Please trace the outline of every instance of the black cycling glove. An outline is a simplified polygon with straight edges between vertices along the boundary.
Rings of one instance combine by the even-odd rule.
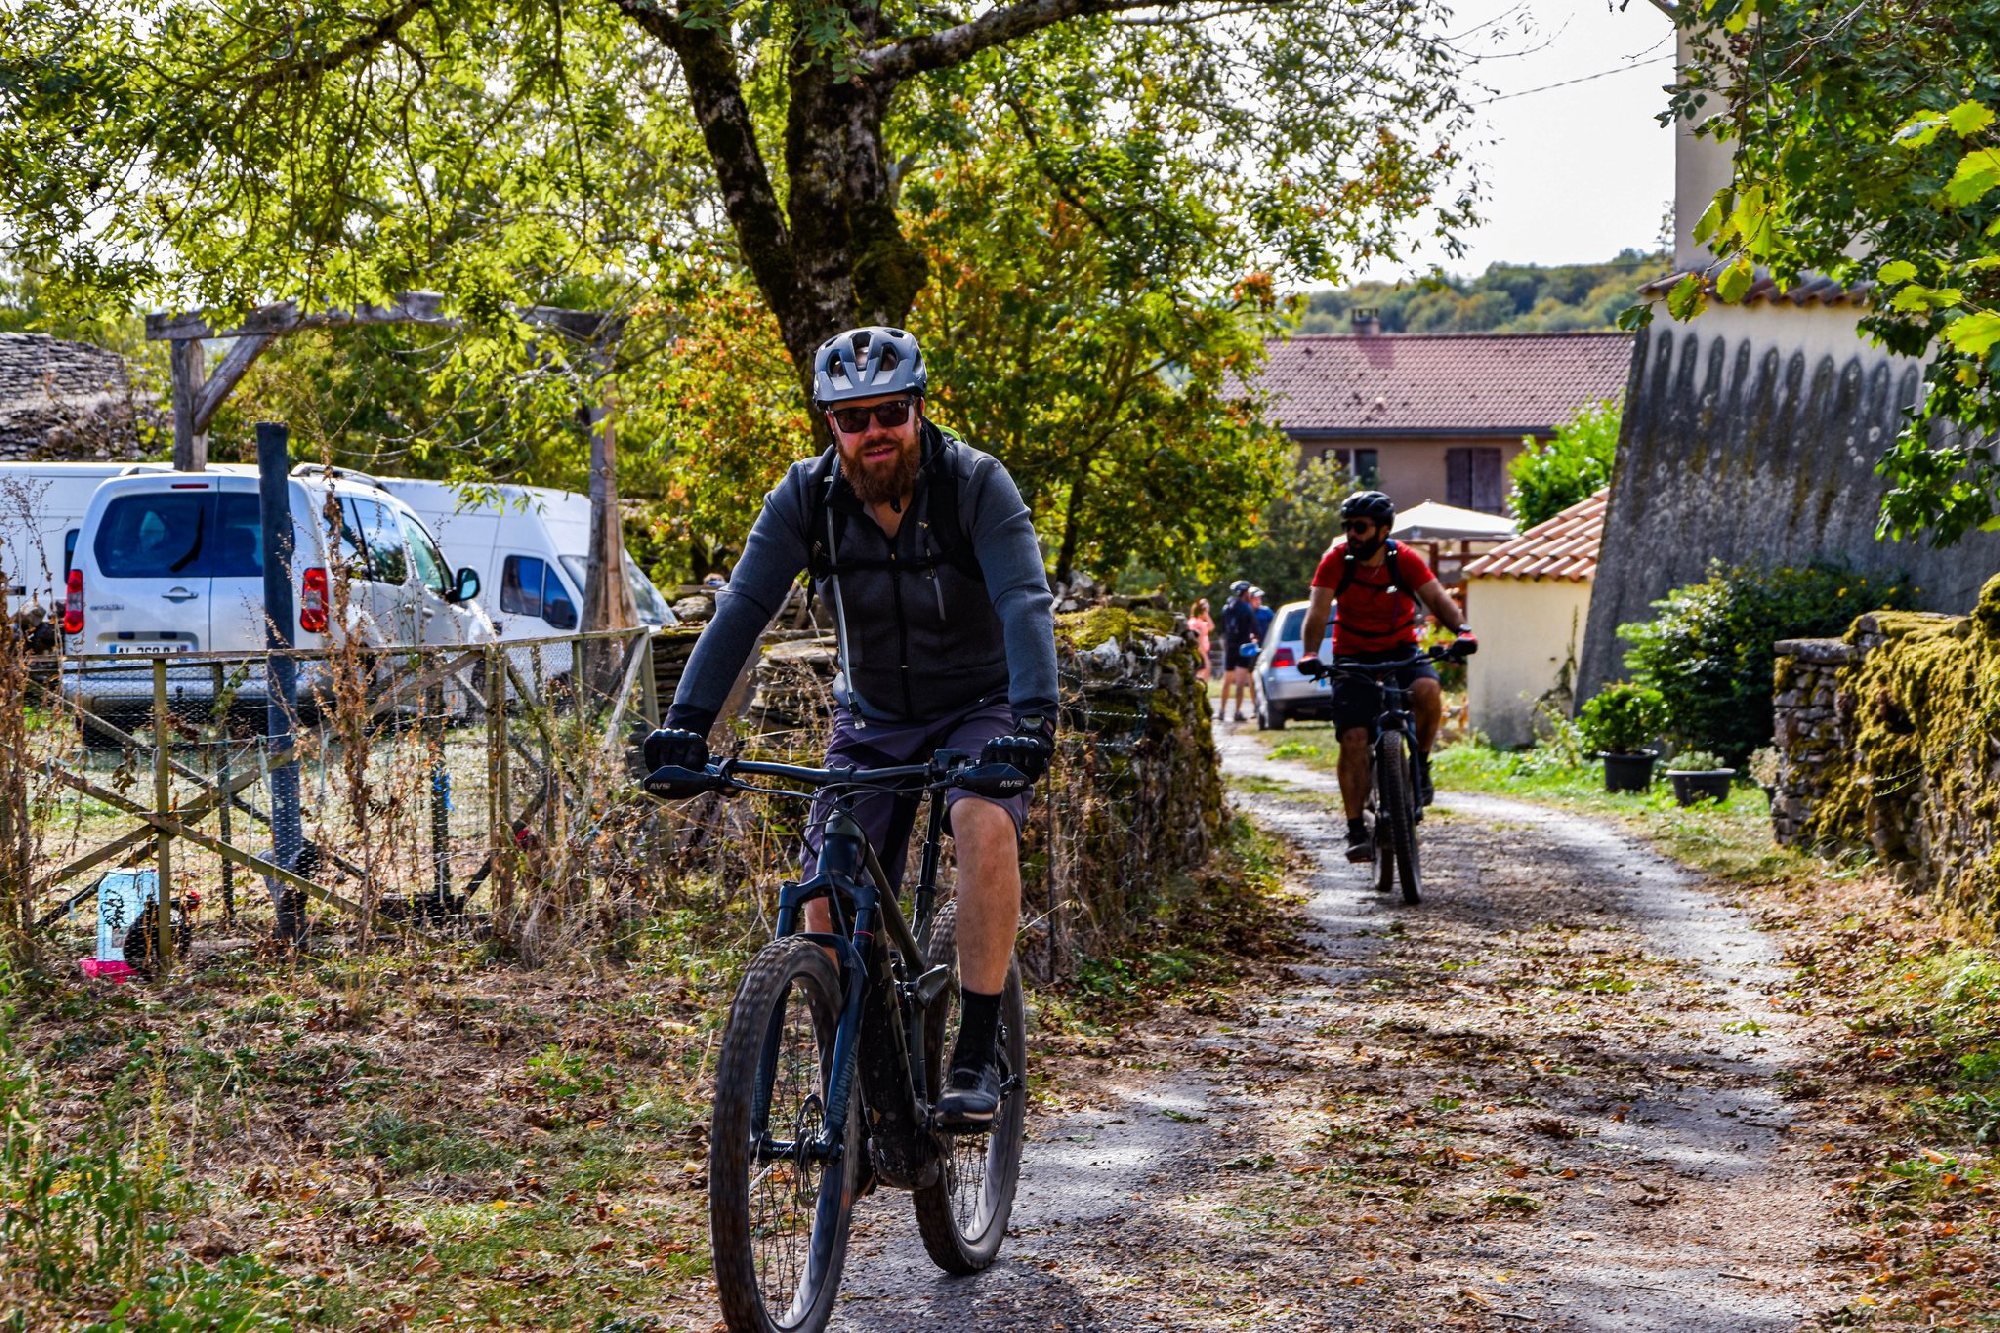
[[[651,733],[644,742],[643,754],[649,773],[670,765],[698,772],[704,769],[708,762],[709,752],[705,736],[693,731],[670,728],[662,728]]]
[[[1037,715],[1016,717],[1014,734],[997,737],[986,742],[981,751],[981,764],[1005,764],[1016,768],[1031,782],[1039,780],[1049,769],[1053,756],[1054,725],[1048,718]]]

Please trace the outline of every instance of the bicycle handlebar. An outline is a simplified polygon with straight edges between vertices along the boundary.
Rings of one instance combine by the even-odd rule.
[[[1027,790],[1033,784],[1018,768],[1007,764],[978,764],[970,751],[940,749],[926,763],[872,768],[843,767],[817,768],[752,760],[726,759],[711,763],[701,771],[666,765],[650,774],[642,785],[649,794],[665,799],[683,799],[710,792],[737,793],[751,791],[804,797],[812,794],[753,787],[741,779],[743,775],[804,783],[816,791],[828,787],[871,787],[895,791],[900,785],[912,791],[957,788],[1002,800]]]
[[[1328,661],[1316,661],[1319,668],[1316,678],[1325,679],[1337,674],[1358,675],[1370,675],[1381,674],[1447,659],[1453,656],[1450,647],[1435,645],[1405,659],[1381,662],[1363,662],[1358,659],[1335,657]]]

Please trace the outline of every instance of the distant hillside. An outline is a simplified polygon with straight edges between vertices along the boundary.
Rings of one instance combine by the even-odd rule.
[[[1667,256],[1628,249],[1609,262],[1552,266],[1496,263],[1477,279],[1446,278],[1443,283],[1361,284],[1346,289],[1308,293],[1308,309],[1298,331],[1305,333],[1349,332],[1354,308],[1375,308],[1384,332],[1550,332],[1611,330],[1619,313],[1636,302],[1639,285],[1668,271]]]

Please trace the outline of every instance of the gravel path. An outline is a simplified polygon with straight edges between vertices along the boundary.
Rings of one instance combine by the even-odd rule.
[[[901,1195],[883,1194],[862,1203],[837,1329],[1478,1328],[1749,1330],[1796,1328],[1833,1296],[1816,1256],[1835,1235],[1821,1146],[1843,1131],[1799,1123],[1781,1093],[1802,1048],[1767,998],[1788,983],[1770,942],[1694,878],[1605,826],[1494,797],[1444,794],[1423,827],[1427,901],[1415,909],[1372,893],[1341,856],[1331,775],[1269,758],[1248,735],[1219,737],[1240,805],[1303,852],[1309,955],[1283,992],[1244,996],[1233,1014],[1169,1013],[1090,1060],[1066,1060],[1054,1082],[1072,1101],[1034,1118],[1013,1232],[996,1268],[974,1280],[947,1280],[925,1260]]]

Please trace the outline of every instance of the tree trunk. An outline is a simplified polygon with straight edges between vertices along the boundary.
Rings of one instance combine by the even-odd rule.
[[[927,260],[903,233],[896,214],[894,181],[884,162],[882,125],[899,81],[895,78],[858,78],[829,67],[827,55],[800,39],[790,54],[784,148],[787,196],[781,205],[759,146],[726,26],[687,27],[677,15],[629,0],[621,0],[634,22],[669,45],[679,60],[742,256],[773,313],[803,388],[810,395],[813,353],[824,340],[843,329],[871,323],[901,325],[929,277]],[[849,12],[864,47],[875,47],[889,35],[878,6],[854,5]]]
[[[1082,503],[1088,475],[1086,471],[1072,481],[1065,505],[1063,537],[1056,564],[1055,579],[1056,584],[1070,584],[1073,579],[1073,567],[1078,544]]]

